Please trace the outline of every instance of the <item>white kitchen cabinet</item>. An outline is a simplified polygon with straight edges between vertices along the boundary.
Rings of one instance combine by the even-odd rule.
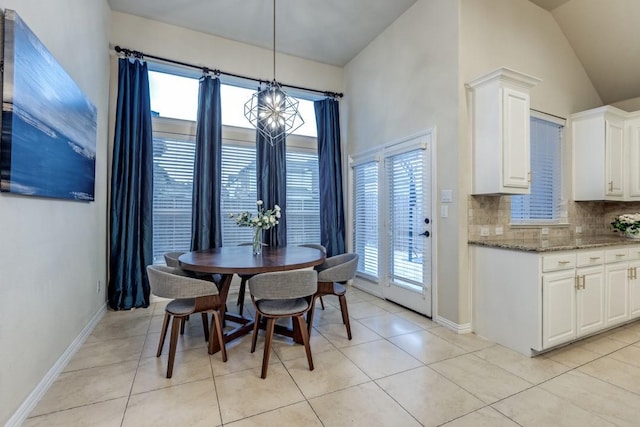
[[[473,330],[479,335],[529,356],[618,325],[640,315],[640,280],[636,279],[640,263],[640,245],[628,245],[603,249],[587,249],[566,251],[532,252],[471,245],[469,249],[472,269],[473,301]]]
[[[626,122],[625,129],[625,140],[627,144],[627,155],[629,167],[627,169],[627,190],[628,188],[627,200],[640,200],[640,113],[633,113]]]
[[[576,269],[576,313],[577,317],[576,324],[578,338],[598,331],[605,327],[605,290],[604,269],[601,265],[593,267],[585,267]]]
[[[567,269],[559,272],[543,274],[542,279],[543,309],[543,348],[550,348],[600,330],[605,327],[605,288],[603,263],[604,259],[604,251],[587,251],[575,253],[569,252],[542,256],[543,273],[551,268],[557,269],[563,266]]]
[[[542,282],[542,293],[543,323],[542,327],[543,341],[543,348],[548,348],[574,340],[577,336],[576,297],[576,277],[573,269],[543,275]]]
[[[640,200],[640,173],[638,166],[640,159],[640,117],[634,113],[628,113],[610,106],[606,106],[571,115],[573,143],[573,185],[574,201],[593,200],[605,200],[628,201]]]
[[[606,282],[605,291],[605,298],[606,302],[605,313],[605,326],[607,327],[616,325],[625,321],[629,318],[628,287],[629,265],[625,262],[607,265],[605,269],[605,278]]]
[[[540,79],[506,68],[501,68],[467,83],[469,94],[470,123],[472,134],[473,160],[473,175],[472,194],[529,194],[530,190],[530,101],[529,92],[532,87],[539,83]]]
[[[640,270],[640,261],[633,261],[629,263],[629,318],[634,319],[640,317],[640,279],[638,279],[638,270]]]

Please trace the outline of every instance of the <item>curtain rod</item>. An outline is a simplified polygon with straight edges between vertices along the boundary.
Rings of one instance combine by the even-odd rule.
[[[213,69],[206,67],[183,62],[162,57],[143,53],[143,52],[117,46],[115,46],[115,52],[140,59],[148,58],[185,67],[197,69],[201,70],[205,73],[213,72],[216,75],[224,75],[237,78],[254,81],[260,84],[269,83],[270,81],[222,71],[218,69]],[[285,84],[277,82],[283,87],[300,90],[308,92],[319,93],[329,97],[339,98],[343,97],[343,93],[324,91],[297,86]]]

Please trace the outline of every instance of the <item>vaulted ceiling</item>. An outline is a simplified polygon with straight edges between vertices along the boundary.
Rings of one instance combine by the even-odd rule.
[[[640,97],[640,26],[637,21],[640,16],[640,0],[529,0],[551,13],[565,34],[605,104]],[[416,0],[276,0],[276,49],[280,52],[342,67],[397,18],[414,4]],[[262,0],[108,0],[111,9],[266,48],[273,49],[273,2]]]

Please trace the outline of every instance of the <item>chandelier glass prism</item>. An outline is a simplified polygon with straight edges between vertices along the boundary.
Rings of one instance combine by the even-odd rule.
[[[247,119],[268,142],[273,146],[285,136],[290,134],[304,124],[304,121],[298,110],[299,101],[287,95],[275,78],[275,63],[276,59],[275,42],[276,14],[276,0],[273,0],[273,80],[266,85],[266,87],[253,94],[250,100],[245,103],[244,110],[244,114]]]

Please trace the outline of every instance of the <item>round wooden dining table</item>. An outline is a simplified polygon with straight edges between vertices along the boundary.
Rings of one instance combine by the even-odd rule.
[[[227,299],[232,280],[233,274],[252,275],[268,272],[296,270],[315,266],[323,263],[325,259],[325,254],[317,249],[299,246],[271,247],[264,247],[260,255],[253,255],[252,246],[232,246],[185,253],[179,257],[179,264],[183,270],[200,273],[222,274],[222,279],[218,285],[220,296],[224,302]],[[252,319],[225,312],[223,318],[241,326],[224,333],[225,343],[251,332],[254,324]],[[296,342],[302,343],[301,335],[294,321],[293,329],[279,328],[276,332],[292,337]],[[219,347],[215,341],[210,348],[210,354],[219,351]]]

